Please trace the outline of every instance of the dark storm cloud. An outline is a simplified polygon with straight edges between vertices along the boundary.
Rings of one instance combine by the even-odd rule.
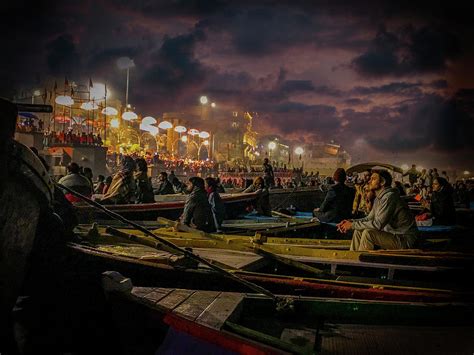
[[[353,106],[367,105],[372,103],[372,101],[367,99],[354,98],[350,98],[343,101],[347,104]]]
[[[340,127],[340,122],[337,116],[337,111],[334,106],[322,105],[306,105],[301,103],[291,102],[284,102],[267,108],[265,104],[261,104],[257,107],[267,114],[263,119],[270,127],[278,129],[282,134],[287,133],[299,133],[301,134],[316,133],[323,135],[333,135]]]
[[[289,94],[297,92],[313,91],[314,87],[311,81],[309,80],[289,80],[284,82],[281,86],[281,90]]]
[[[13,2],[2,2],[0,9],[1,18],[0,25],[2,52],[0,59],[0,96],[11,97],[26,85],[37,85],[44,76],[45,51],[43,46],[48,39],[58,35],[66,28],[66,19],[57,15],[61,7],[57,1],[40,0],[33,2],[20,0]]]
[[[90,73],[105,73],[109,72],[111,68],[115,69],[117,66],[117,62],[118,58],[123,57],[135,58],[140,53],[140,49],[135,47],[119,47],[117,48],[107,48],[96,52],[91,55],[87,62],[87,67]],[[111,82],[114,82],[113,77]]]
[[[448,82],[446,80],[442,79],[438,80],[436,80],[429,83],[429,86],[436,89],[444,89],[448,88]]]
[[[397,76],[420,72],[441,72],[446,69],[446,64],[447,60],[458,58],[462,52],[458,37],[447,28],[439,26],[425,26],[418,28],[411,26],[400,28],[395,32],[388,31],[385,26],[381,26],[370,46],[366,52],[353,59],[352,64],[353,68],[360,74],[366,76]]]
[[[416,96],[422,94],[420,89],[423,85],[419,83],[395,82],[391,83],[380,86],[364,87],[358,86],[352,89],[350,93],[354,95],[369,95],[380,94],[395,95]]]
[[[222,0],[162,0],[158,1],[140,0],[128,1],[130,0],[112,0],[110,3],[119,8],[142,13],[148,16],[152,16],[156,18],[162,18],[172,16],[189,16],[193,17],[210,15],[220,11],[228,5],[230,1]]]
[[[325,85],[314,86],[313,82],[309,80],[286,80],[278,87],[284,94],[290,95],[295,93],[310,92],[320,95],[328,96],[339,97],[343,95],[342,91],[332,87]]]
[[[273,7],[255,6],[235,7],[229,9],[218,17],[214,17],[201,22],[200,26],[210,31],[224,31],[231,36],[231,41],[236,50],[240,54],[250,56],[266,56],[293,47],[313,41],[320,27],[315,21],[314,17],[295,7],[274,5]]]
[[[471,97],[467,101],[459,100],[459,93],[452,98],[447,100],[435,95],[427,96],[418,102],[408,105],[404,105],[392,109],[386,114],[398,114],[398,116],[386,119],[383,129],[378,122],[373,121],[372,128],[369,124],[362,127],[366,130],[366,140],[375,148],[382,151],[415,151],[421,148],[429,148],[439,152],[470,151],[474,154],[474,101]],[[361,123],[360,116],[357,122]],[[373,112],[368,115],[372,116]]]
[[[224,72],[224,73],[213,71],[209,71],[208,79],[202,91],[212,96],[214,100],[227,102],[235,104],[246,96],[246,93],[252,93],[257,85],[257,81],[247,72]]]
[[[69,34],[63,34],[46,44],[46,58],[49,71],[52,75],[66,75],[77,74],[77,71],[80,65],[80,57],[73,40],[73,37]]]
[[[151,65],[143,74],[142,81],[150,87],[156,87],[168,90],[171,94],[176,93],[190,86],[202,83],[206,78],[207,69],[200,61],[195,58],[195,47],[198,41],[202,41],[205,37],[203,32],[198,30],[185,35],[181,35],[174,37],[165,37],[162,45],[158,51],[151,56]]]

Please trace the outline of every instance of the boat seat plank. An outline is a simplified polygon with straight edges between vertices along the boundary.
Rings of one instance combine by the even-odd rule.
[[[145,296],[153,291],[153,289],[149,287],[133,287],[132,292],[131,290],[132,295],[136,296],[137,297],[144,298]]]
[[[162,307],[168,310],[173,310],[191,296],[195,291],[191,290],[177,289],[172,289],[167,296],[166,296],[156,303],[157,306]]]
[[[174,309],[173,312],[180,315],[193,321],[217,298],[220,292],[216,291],[197,291],[194,293]]]
[[[236,311],[242,303],[242,301],[244,298],[245,294],[241,293],[237,293],[225,292],[227,293],[222,293],[197,317],[196,322],[218,330],[222,328],[227,320],[234,317],[238,311]]]
[[[263,257],[252,252],[247,252],[228,250],[219,250],[208,248],[195,248],[194,252],[200,256],[207,259],[211,259],[217,261],[230,267],[234,269],[249,271],[255,271],[266,265],[268,261]]]
[[[146,299],[154,304],[155,304],[167,296],[171,293],[173,289],[167,289],[153,288],[152,292],[146,294],[145,299]]]

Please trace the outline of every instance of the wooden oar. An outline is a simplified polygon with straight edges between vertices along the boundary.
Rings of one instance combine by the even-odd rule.
[[[156,242],[140,236],[132,234],[128,234],[116,229],[112,227],[107,227],[106,232],[112,235],[132,241],[142,245],[151,247],[158,250],[168,252],[174,255],[179,254],[176,250],[171,249],[159,242]],[[228,269],[232,270],[233,268],[225,264],[212,259],[206,259],[207,261],[224,269]]]
[[[117,219],[134,227],[145,234],[159,241],[170,248],[180,252],[190,258],[206,265],[212,269],[222,274],[235,281],[240,283],[257,292],[266,295],[272,299],[277,303],[277,309],[283,305],[288,304],[289,300],[275,295],[268,290],[251,282],[245,280],[209,262],[203,258],[185,249],[181,248],[166,240],[160,237],[143,227],[125,218],[119,214],[111,211],[104,206],[77,192],[68,187],[58,183],[55,183],[58,187],[66,191],[88,203],[90,205],[102,211],[106,214],[114,219]]]

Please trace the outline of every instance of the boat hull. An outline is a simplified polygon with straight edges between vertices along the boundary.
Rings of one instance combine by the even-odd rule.
[[[116,255],[93,248],[72,243],[66,249],[65,258],[69,263],[64,267],[70,267],[73,272],[87,268],[88,272],[97,275],[109,270],[114,270],[134,280],[135,285],[142,286],[186,288],[205,290],[248,292],[248,289],[217,273],[207,269],[186,269],[139,259],[122,255]],[[468,299],[473,296],[469,293],[459,293],[448,291],[409,288],[384,286],[364,285],[360,283],[355,283],[297,277],[289,277],[241,271],[234,271],[238,276],[248,281],[255,283],[276,293],[303,296],[350,298],[354,299],[417,302],[443,302]]]
[[[107,208],[114,212],[119,213],[126,218],[133,220],[149,221],[162,217],[175,220],[182,214],[184,207],[186,195],[167,195],[165,196],[156,196],[157,202],[148,204],[105,205]],[[324,197],[324,193],[321,190],[313,188],[305,188],[297,190],[270,190],[270,201],[273,209],[287,208],[292,205],[298,210],[305,211],[310,211],[320,205]],[[250,206],[255,205],[256,193],[236,193],[234,194],[223,194],[222,198],[226,208],[226,219],[235,219],[240,216],[247,213]],[[85,223],[100,219],[100,220],[109,219],[106,215],[90,206],[81,204],[76,206],[80,223]]]

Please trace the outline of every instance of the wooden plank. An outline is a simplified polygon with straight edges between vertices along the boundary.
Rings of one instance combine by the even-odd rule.
[[[187,299],[196,291],[190,290],[178,289],[174,289],[165,297],[155,304],[168,310],[173,310]]]
[[[443,256],[421,255],[403,254],[385,253],[382,252],[378,253],[363,253],[359,256],[359,260],[368,263],[374,262],[415,266],[440,266],[463,267],[471,266],[473,263],[472,257],[467,255],[459,256],[451,256],[447,255]]]
[[[237,315],[238,311],[236,311],[241,305],[244,298],[245,294],[241,293],[233,293],[227,292],[219,295],[201,314],[197,317],[196,322],[210,327],[216,329],[220,330],[223,326],[227,320],[233,319]]]
[[[193,321],[216,299],[220,292],[216,291],[197,291],[194,293],[173,310],[173,312]]]
[[[145,298],[155,304],[170,294],[173,290],[174,289],[167,289],[153,288],[153,291],[149,293],[145,296]]]
[[[360,267],[375,268],[383,269],[408,270],[421,271],[434,272],[441,271],[458,270],[459,268],[439,266],[427,266],[405,265],[392,264],[380,263],[373,263],[365,262],[357,260],[349,259],[332,259],[328,258],[299,256],[287,255],[281,255],[285,257],[293,259],[303,262],[332,265],[343,265]]]
[[[133,287],[132,292],[131,290],[132,295],[136,296],[137,297],[144,298],[145,296],[153,291],[153,288],[147,287]]]
[[[203,258],[215,260],[221,263],[229,266],[234,269],[245,270],[249,271],[256,270],[267,264],[268,261],[263,257],[252,252],[235,251],[231,250],[227,250],[205,249],[201,248],[199,249],[194,249],[194,252]]]

